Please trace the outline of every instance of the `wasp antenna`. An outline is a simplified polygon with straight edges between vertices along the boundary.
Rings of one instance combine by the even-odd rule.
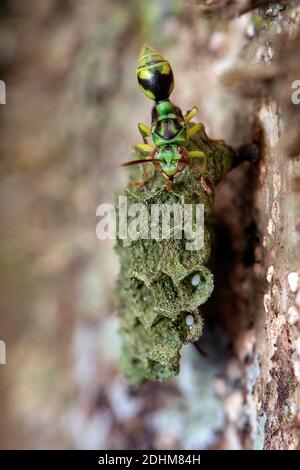
[[[131,166],[137,164],[149,162],[151,162],[151,159],[142,159],[138,160],[135,160],[123,163],[122,163],[119,165],[125,167],[127,166]]]

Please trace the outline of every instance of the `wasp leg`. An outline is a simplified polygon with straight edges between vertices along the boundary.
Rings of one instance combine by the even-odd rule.
[[[173,180],[169,179],[168,178],[166,185],[166,187],[168,191],[172,191],[173,187]]]
[[[204,177],[204,175],[201,175],[200,180],[202,186],[204,190],[207,194],[211,196],[213,194],[214,190],[213,186],[210,180],[209,179]]]
[[[138,180],[133,182],[133,187],[136,188],[141,188],[146,183],[147,179],[143,178],[142,178]]]
[[[193,117],[197,114],[198,110],[199,109],[195,106],[190,110],[188,111],[184,117],[184,120],[186,123],[190,122]]]
[[[143,165],[143,175],[141,175],[140,179],[139,179],[133,183],[133,185],[135,188],[139,188],[143,186],[148,180],[149,182],[149,173],[146,167],[146,165]],[[153,157],[148,157],[148,161],[151,162],[152,158]]]
[[[226,142],[222,139],[212,139],[208,138],[209,142],[210,143],[218,145],[224,145],[225,143]]]
[[[138,144],[135,146],[136,150],[138,150],[143,153],[146,157],[147,158],[152,159],[153,151],[154,153],[155,148],[153,145],[145,144]]]
[[[191,127],[187,130],[187,135],[189,139],[191,137],[201,129],[203,128],[203,124],[199,123],[197,124],[196,124]]]
[[[151,134],[151,129],[146,125],[142,123],[138,123],[138,128],[141,135],[145,144],[147,144],[147,136],[148,138]]]
[[[206,161],[206,155],[203,151],[199,150],[192,150],[187,152],[187,156],[189,159],[192,158],[198,158]]]
[[[155,148],[154,146],[144,143],[142,144],[138,144],[137,143],[136,148],[144,153],[152,154]]]
[[[152,147],[147,144],[137,144],[137,148],[145,151],[149,153],[150,154],[146,155],[143,159],[134,160],[121,164],[121,166],[132,166],[138,164],[148,163],[152,162],[153,158],[152,157],[152,150],[151,153]],[[145,165],[143,165],[143,177],[142,177],[137,181],[133,183],[133,186],[138,188],[144,185],[149,179],[149,174]]]
[[[188,165],[189,165],[190,169],[200,174],[200,181],[203,188],[205,192],[212,196],[213,192],[213,188],[206,178],[205,177],[206,164],[207,158],[203,151],[194,150],[188,152],[187,155],[189,159],[197,158],[201,161],[189,161]]]
[[[147,168],[144,164],[143,167],[143,179],[145,183],[149,178],[149,173]]]

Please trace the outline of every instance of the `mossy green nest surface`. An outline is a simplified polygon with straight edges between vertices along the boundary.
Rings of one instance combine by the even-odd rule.
[[[145,380],[164,381],[179,373],[180,350],[183,344],[196,341],[202,333],[203,325],[201,307],[210,296],[213,290],[213,275],[206,266],[211,250],[209,220],[213,205],[213,195],[205,191],[200,183],[199,174],[187,168],[175,180],[171,191],[167,190],[165,180],[159,172],[155,171],[151,164],[147,164],[147,176],[144,175],[141,165],[130,170],[130,181],[123,194],[127,199],[127,204],[144,203],[150,215],[151,204],[203,204],[205,225],[203,247],[197,250],[187,250],[185,238],[179,239],[132,239],[118,240],[116,249],[120,260],[120,270],[118,282],[118,295],[120,299],[120,330],[123,341],[121,365],[131,384],[137,385]],[[207,156],[206,176],[212,186],[216,185],[233,165],[234,152],[221,141],[213,141],[208,138],[203,127],[189,142],[188,150],[201,149]],[[135,149],[135,158],[142,158],[141,154]],[[142,180],[143,184],[139,187],[136,183]],[[151,224],[149,217],[144,224]],[[196,275],[197,283],[191,281]],[[148,230],[151,227],[140,227]]]

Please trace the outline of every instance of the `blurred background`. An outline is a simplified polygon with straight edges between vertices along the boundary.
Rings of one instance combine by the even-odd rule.
[[[244,46],[254,34],[250,16],[246,14],[226,24],[206,20],[195,3],[181,0],[87,0],[25,0],[0,0],[0,79],[5,81],[7,89],[6,104],[1,106],[1,165],[0,292],[1,298],[0,339],[6,342],[7,365],[0,365],[0,448],[65,449],[162,449],[241,448],[243,439],[229,419],[240,420],[241,430],[246,419],[241,410],[242,394],[227,392],[240,377],[236,360],[214,362],[213,351],[204,359],[191,344],[183,350],[181,375],[165,384],[145,384],[137,390],[131,390],[117,368],[120,349],[117,314],[118,301],[114,292],[118,264],[113,242],[96,240],[96,208],[101,202],[114,202],[114,196],[126,183],[126,170],[119,168],[120,162],[128,160],[131,146],[140,141],[136,122],[149,123],[152,103],[139,91],[135,70],[140,49],[145,41],[163,53],[171,62],[175,77],[174,102],[185,111],[194,105],[199,107],[199,120],[204,122],[211,137],[223,139],[236,146],[250,138],[250,124],[247,120],[247,105],[242,106],[219,84],[219,77],[237,61]],[[222,377],[225,366],[228,379],[226,385]]]

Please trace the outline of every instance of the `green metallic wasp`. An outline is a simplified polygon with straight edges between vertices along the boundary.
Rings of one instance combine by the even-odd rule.
[[[121,166],[128,166],[143,163],[151,163],[168,180],[167,186],[170,190],[172,182],[183,170],[187,166],[200,174],[203,188],[210,194],[211,190],[204,177],[206,165],[206,155],[200,150],[187,150],[186,145],[189,139],[204,126],[200,123],[188,126],[189,123],[198,111],[196,105],[183,116],[180,109],[168,99],[174,87],[174,79],[172,69],[169,63],[161,54],[151,47],[145,44],[142,49],[139,59],[137,70],[137,76],[140,88],[147,97],[155,101],[152,113],[152,119],[151,128],[142,123],[137,124],[144,142],[135,146],[145,154],[145,158],[124,163]],[[146,141],[148,137],[152,138],[153,146]]]

